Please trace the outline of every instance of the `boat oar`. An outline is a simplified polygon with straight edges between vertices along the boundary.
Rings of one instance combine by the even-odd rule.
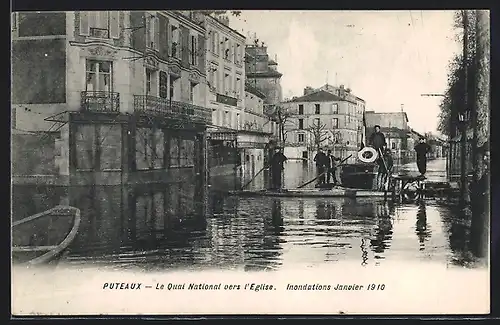
[[[250,184],[262,171],[266,169],[266,166],[263,167],[263,168],[258,171],[259,172],[255,174],[254,177],[251,177],[253,178],[241,187],[242,190]]]
[[[327,169],[326,171],[322,173],[313,179],[297,187],[297,188],[301,188],[313,182],[322,176],[329,171]],[[341,166],[344,162],[352,156],[352,154],[350,155],[341,161],[337,167]]]

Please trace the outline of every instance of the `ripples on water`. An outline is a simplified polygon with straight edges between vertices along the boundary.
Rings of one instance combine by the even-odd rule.
[[[441,206],[426,202],[395,206],[391,203],[367,199],[357,200],[338,198],[307,199],[293,198],[247,198],[227,197],[213,192],[206,203],[194,200],[192,188],[165,185],[127,192],[121,187],[64,189],[60,188],[15,188],[13,200],[14,218],[18,219],[68,201],[82,210],[82,221],[79,234],[72,246],[66,262],[75,265],[97,264],[117,268],[140,268],[145,270],[218,268],[245,270],[272,270],[291,266],[312,267],[326,263],[338,263],[342,261],[355,261],[362,265],[380,265],[386,261],[426,261],[439,262],[445,265],[476,266],[475,260],[470,252],[470,226],[451,207]]]

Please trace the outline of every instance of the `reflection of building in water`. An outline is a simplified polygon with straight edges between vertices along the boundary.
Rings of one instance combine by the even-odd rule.
[[[363,266],[367,265],[368,255],[368,251],[366,247],[366,243],[365,238],[362,237],[361,240],[361,244],[360,246],[362,254],[361,253],[362,261],[361,265]]]
[[[425,202],[421,201],[420,200],[418,207],[417,214],[416,229],[416,233],[418,237],[421,251],[425,250],[425,241],[427,241],[431,236],[431,230],[429,225],[427,221],[427,218]]]
[[[449,246],[453,254],[452,261],[454,264],[463,265],[470,262],[471,257],[469,253],[470,249],[470,227],[468,223],[469,219],[463,213],[458,206],[457,206],[442,215],[442,220],[448,230],[449,240]]]
[[[206,258],[212,264],[225,268],[238,267],[242,266],[246,269],[262,269],[273,268],[279,264],[280,248],[279,238],[283,230],[282,206],[280,200],[272,200],[264,207],[260,207],[252,213],[248,212],[253,205],[245,200],[228,197],[220,201],[224,213],[207,219],[207,233],[208,245],[211,249],[206,251]]]

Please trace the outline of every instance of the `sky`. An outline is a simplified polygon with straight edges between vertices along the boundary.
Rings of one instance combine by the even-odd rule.
[[[453,11],[300,11],[260,11],[243,11],[239,17],[230,17],[230,26],[247,37],[247,43],[252,43],[255,37],[268,47],[268,53],[273,60],[277,57],[278,69],[283,75],[281,82],[284,97],[301,96],[306,85],[317,89],[327,83],[337,85],[343,84],[351,89],[354,94],[366,100],[366,109],[378,112],[395,112],[401,110],[401,104],[408,117],[410,126],[418,132],[437,132],[440,97],[424,97],[420,94],[431,93],[444,94],[447,84],[448,64],[455,53],[460,52],[460,46],[456,40],[457,31],[453,29]]]

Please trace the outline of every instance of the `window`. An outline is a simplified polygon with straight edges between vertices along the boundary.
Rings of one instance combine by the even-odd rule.
[[[195,35],[191,35],[190,48],[190,64],[193,65],[197,65],[198,62],[197,57],[197,39]]]
[[[88,60],[86,66],[86,91],[93,91],[112,92],[112,82],[111,78],[112,74],[112,64],[111,62],[92,60]]]
[[[164,98],[164,99],[168,98],[168,76],[166,72],[162,71],[160,71],[159,78],[159,97]]]
[[[302,130],[304,127],[304,121],[303,119],[299,119],[298,121],[299,123],[298,128]]]
[[[89,22],[90,36],[98,38],[109,38],[109,16],[108,11],[92,11],[88,12]]]
[[[213,71],[214,75],[213,76],[213,86],[216,90],[217,91],[218,91],[219,85],[219,72],[217,68],[214,68]]]
[[[302,134],[298,134],[298,142],[300,143],[304,143],[305,141],[305,135],[301,133]]]
[[[218,36],[216,32],[212,31],[211,31],[210,35],[211,41],[211,49],[212,53],[216,54],[216,45]]]
[[[338,128],[338,118],[332,118],[332,128]]]
[[[99,139],[98,143],[100,144],[99,150],[100,154],[100,170],[121,170],[121,147],[122,140],[121,133],[122,131],[120,123],[115,125],[99,125]]]
[[[190,102],[193,103],[194,103],[195,99],[195,95],[196,85],[195,83],[190,83]]]
[[[392,142],[392,147],[390,148],[395,149],[396,149],[396,143],[394,142]]]
[[[336,103],[332,103],[332,114],[338,114],[338,104]]]
[[[157,49],[156,44],[157,46],[155,39],[157,31],[156,31],[158,24],[157,19],[159,19],[155,16],[149,16],[147,20],[146,26],[147,30],[146,47],[150,48],[151,49]]]
[[[320,114],[320,104],[315,104],[315,114]]]
[[[315,126],[319,126],[320,124],[320,118],[315,118]]]
[[[236,97],[238,98],[240,97],[241,89],[240,87],[241,83],[241,79],[237,77],[236,79],[235,86]]]
[[[236,64],[240,64],[241,62],[240,57],[240,53],[241,49],[240,44],[236,44],[236,48],[234,54],[234,61]]]
[[[303,104],[299,104],[298,107],[298,113],[299,115],[303,115],[304,113],[304,106]]]
[[[172,25],[171,28],[171,33],[170,33],[172,38],[171,51],[171,53],[172,57],[179,58],[180,56],[179,36],[179,30],[177,26]]]
[[[302,154],[302,158],[307,159],[308,159],[308,152],[307,151],[303,151]]]
[[[231,59],[230,58],[230,46],[231,46],[230,42],[228,38],[224,38],[224,58],[227,60]]]
[[[152,85],[153,71],[149,69],[146,69],[146,95],[151,95],[152,89]]]
[[[136,163],[137,169],[143,170],[146,169],[161,169],[164,165],[164,135],[162,129],[137,128],[136,133]]]
[[[224,81],[224,85],[223,86],[225,94],[229,94],[231,91],[232,80],[231,76],[227,73],[225,73]]]

